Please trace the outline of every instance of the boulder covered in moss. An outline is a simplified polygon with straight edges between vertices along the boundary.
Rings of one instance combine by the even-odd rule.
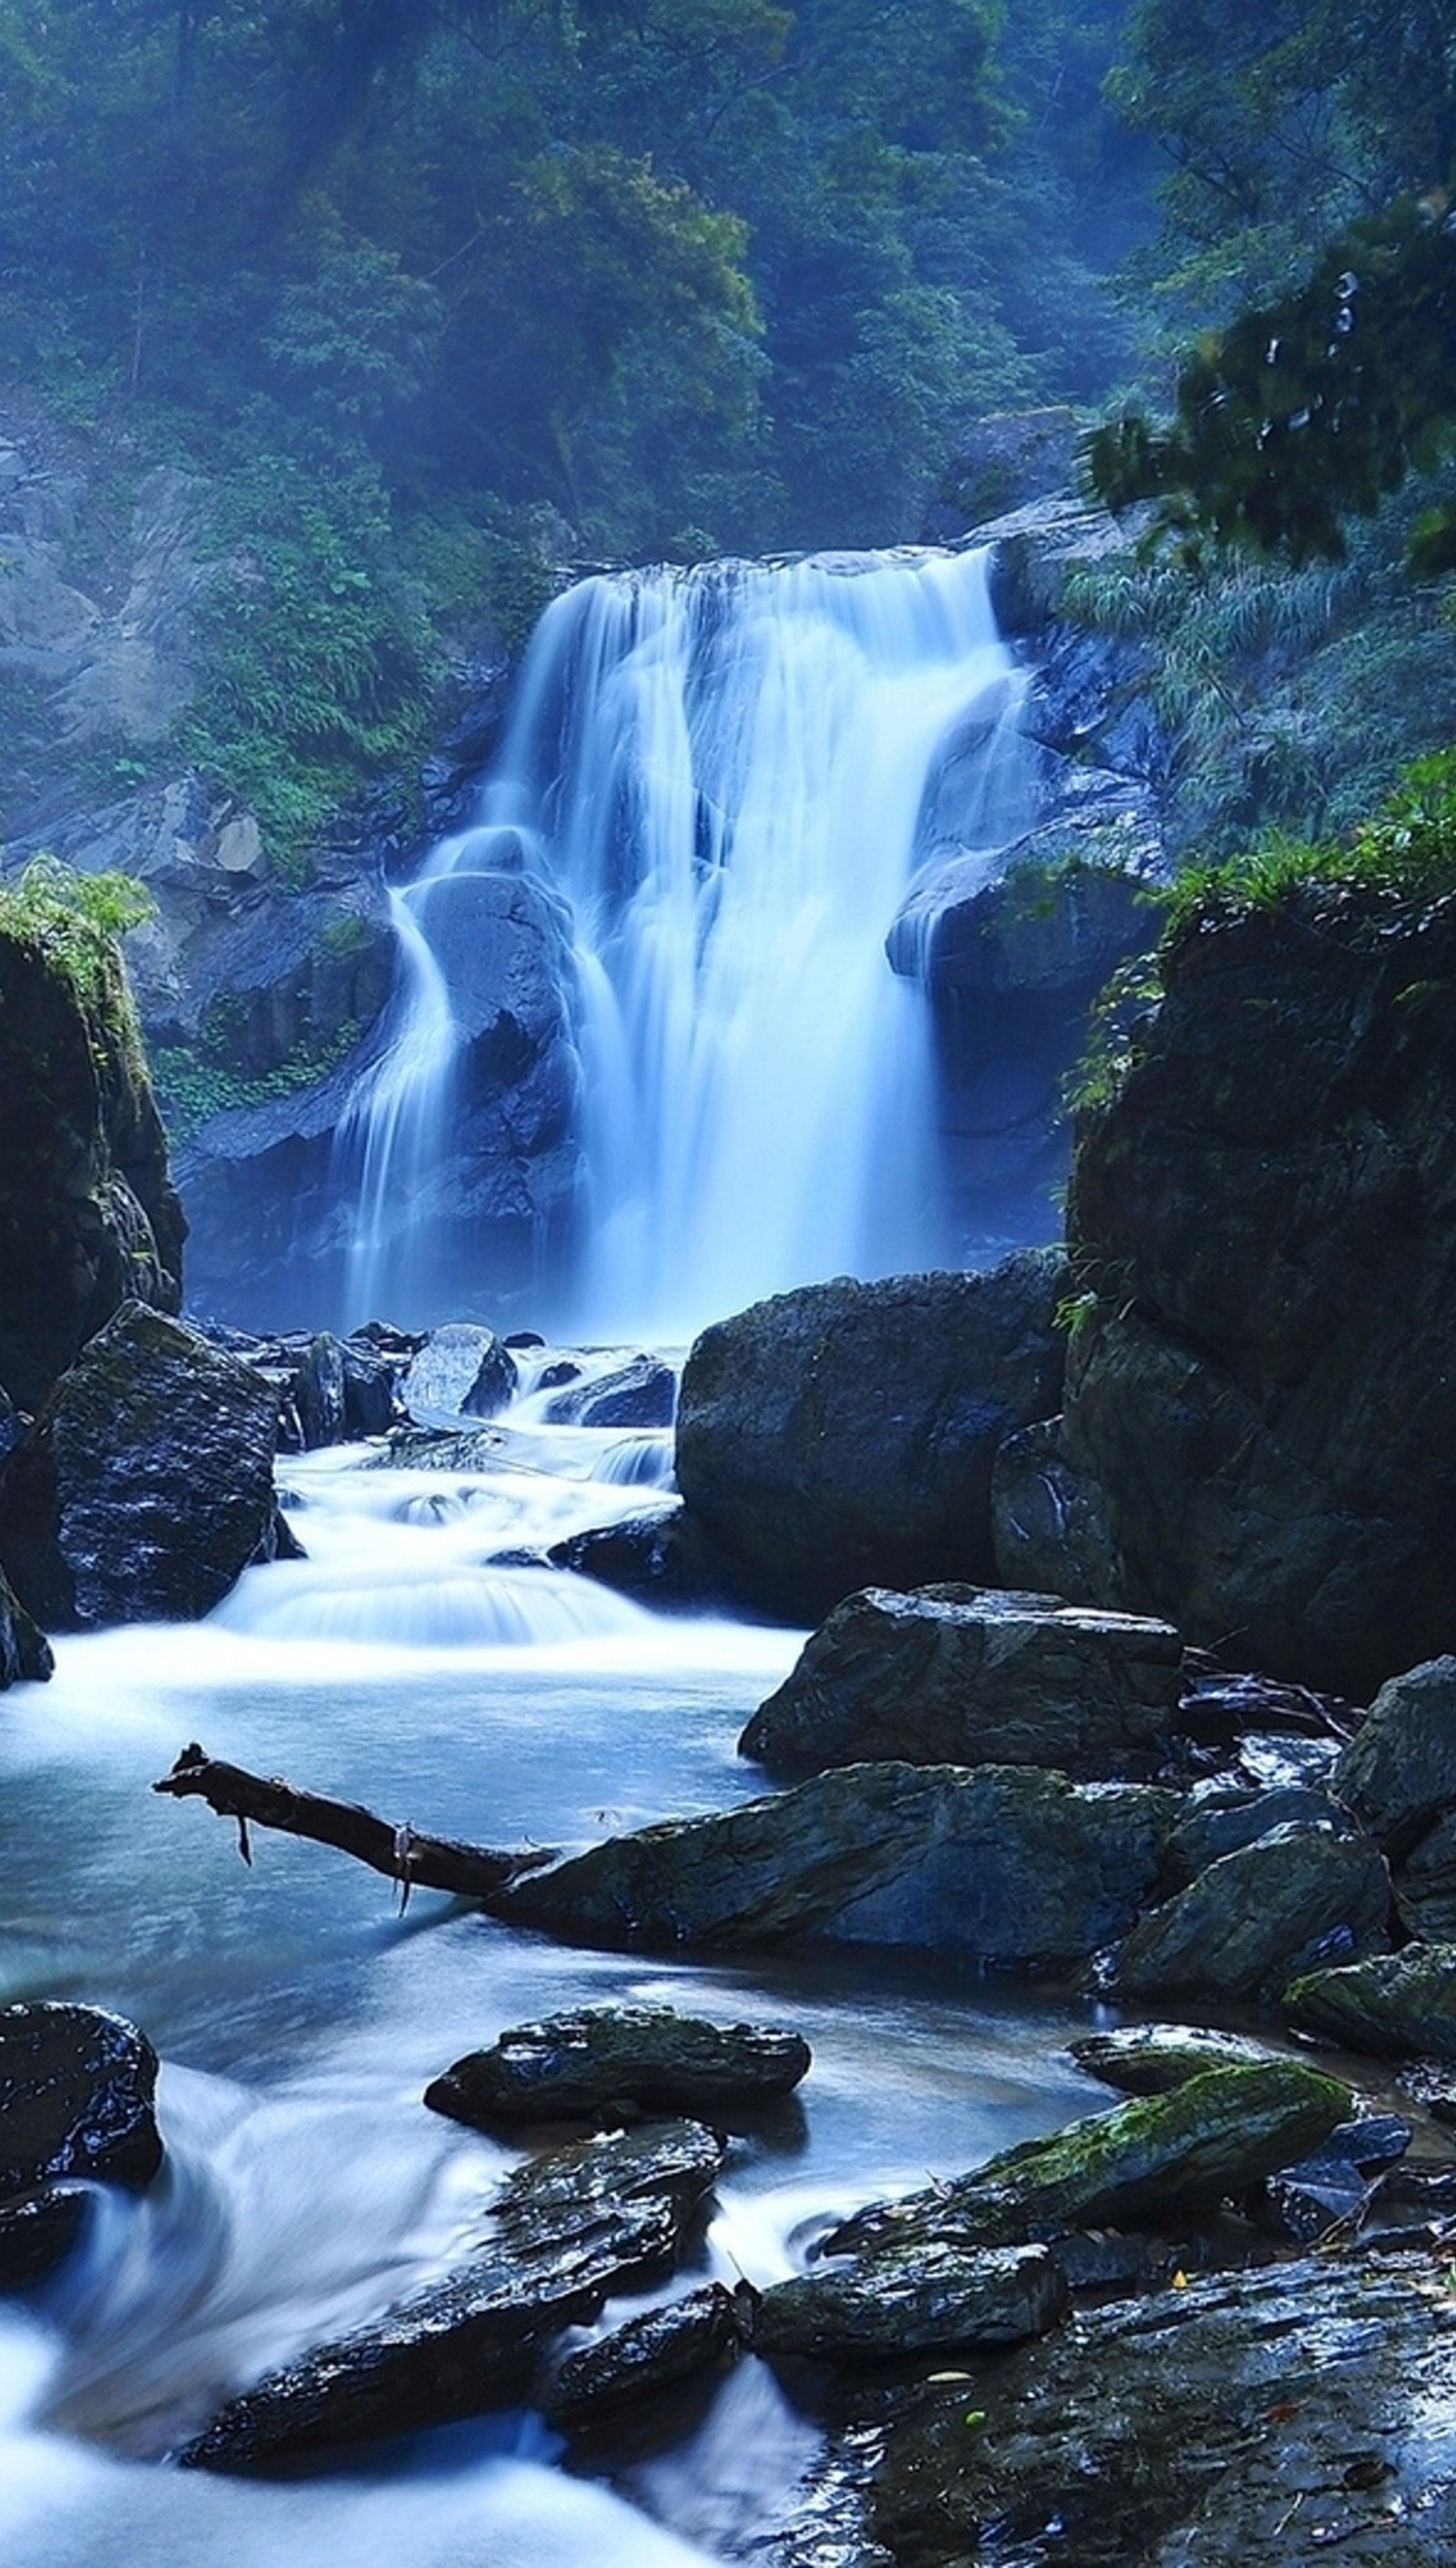
[[[1456,1944],[1410,1944],[1397,1953],[1374,1955],[1347,1964],[1310,1971],[1295,1979],[1285,1992],[1284,2007],[1293,2023],[1348,2049],[1384,2057],[1456,2060]]]
[[[1378,1850],[1367,1838],[1321,1826],[1287,1824],[1216,1860],[1180,1892],[1139,1921],[1114,1956],[1115,1985],[1119,1998],[1140,1998],[1166,1991],[1195,1991],[1223,1998],[1275,1998],[1293,1973],[1333,1951],[1342,1958],[1377,1948],[1384,1943],[1391,1902],[1390,1878]]]
[[[125,1305],[84,1350],[0,1471],[0,1558],[24,1607],[49,1631],[149,1620],[192,1620],[212,1610],[251,1562],[275,1556],[279,1528],[272,1477],[278,1419],[277,1390],[263,1375],[178,1322],[135,1302]]]
[[[0,1383],[22,1409],[36,1410],[80,1351],[124,1301],[136,1300],[170,1314],[178,1309],[184,1221],[168,1172],[166,1142],[142,1055],[122,964],[115,947],[82,919],[69,928],[59,914],[44,930],[0,922]]]

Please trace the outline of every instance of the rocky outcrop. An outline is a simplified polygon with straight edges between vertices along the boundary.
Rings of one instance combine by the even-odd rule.
[[[1051,1315],[1062,1287],[1059,1263],[1051,1252],[1024,1252],[986,1274],[908,1276],[868,1285],[844,1279],[775,1297],[706,1331],[693,1346],[683,1378],[677,1429],[677,1474],[689,1510],[763,1608],[813,1622],[852,1590],[871,1584],[906,1587],[952,1578],[994,1584],[989,1489],[1001,1440],[1058,1405],[1065,1342]]]
[[[1394,1677],[1382,1687],[1356,1737],[1342,1753],[1331,1774],[1331,1788],[1372,1835],[1390,1851],[1409,1850],[1456,1801],[1456,1656],[1446,1655]]]
[[[676,2260],[690,2222],[715,2181],[724,2151],[712,2133],[693,2123],[647,2125],[632,2134],[576,2142],[527,2163],[508,2178],[471,2264],[399,2304],[378,2322],[299,2358],[231,2401],[180,2457],[184,2467],[267,2472],[322,2447],[370,2439],[484,2411],[522,2400],[560,2333],[595,2316],[607,2295],[640,2287]]]
[[[1175,1897],[1138,1922],[1114,1956],[1113,1979],[1119,1997],[1136,1998],[1173,1990],[1193,1990],[1223,1998],[1275,1997],[1293,1973],[1333,1952],[1342,1959],[1383,1943],[1390,1907],[1390,1882],[1384,1863],[1370,1841],[1321,1827],[1287,1825],[1216,1861]]]
[[[1169,1735],[1180,1689],[1182,1650],[1177,1634],[1166,1624],[1066,1607],[1057,1598],[948,1585],[899,1593],[875,1587],[846,1598],[813,1635],[784,1684],[758,1709],[739,1740],[739,1753],[782,1775],[886,1758],[925,1764],[1051,1766],[1083,1778],[1110,1778],[1147,1770],[1152,1751]]]
[[[277,1391],[264,1377],[186,1327],[138,1303],[129,1303],[91,1340],[0,1472],[0,1557],[26,1609],[50,1631],[135,1621],[191,1619],[209,1612],[252,1560],[272,1557],[277,1538],[272,1473],[278,1417]]]
[[[738,2298],[722,2283],[712,2283],[662,2307],[651,2309],[606,2335],[568,2354],[547,2379],[541,2401],[549,2421],[569,2433],[600,2423],[608,2430],[620,2429],[626,2408],[640,2414],[643,2403],[672,2393],[710,2368],[723,2368],[743,2351],[749,2323]]]
[[[1045,2247],[1032,2245],[968,2251],[939,2242],[903,2250],[892,2245],[843,2267],[822,2267],[769,2288],[762,2296],[753,2318],[753,2349],[767,2357],[797,2356],[833,2361],[897,2361],[917,2352],[963,2353],[972,2348],[1006,2347],[1042,2334],[1064,2315],[1069,2298],[1065,2273]]]
[[[1456,1059],[1452,1012],[1427,1001],[1456,971],[1456,902],[1414,908],[1380,892],[1307,889],[1268,906],[1204,908],[1161,951],[1162,1000],[1136,1033],[1131,1064],[1080,1124],[1068,1215],[1069,1250],[1086,1294],[1068,1360],[1065,1456],[1100,1486],[1114,1563],[1113,1602],[1169,1617],[1195,1642],[1233,1636],[1245,1663],[1362,1699],[1387,1677],[1456,1643],[1456,1597],[1445,1568],[1456,1542],[1456,1377],[1447,1358],[1456,1273],[1456,1153],[1449,1109]]]
[[[47,1681],[54,1672],[54,1657],[44,1634],[14,1594],[4,1571],[0,1568],[0,1690],[22,1680]]]
[[[168,1313],[177,1310],[184,1224],[168,1172],[166,1144],[141,1052],[120,958],[88,935],[81,968],[70,968],[61,947],[37,934],[0,929],[0,1383],[21,1408],[37,1409],[82,1348],[126,1299],[139,1299]]]
[[[425,2089],[426,2105],[455,2119],[484,2127],[554,2119],[581,2120],[658,2112],[732,2121],[782,2098],[802,2080],[811,2065],[808,2046],[798,2034],[750,2024],[720,2025],[663,2007],[621,2004],[580,2010],[502,2032],[492,2048],[463,2056]]]
[[[147,2039],[120,2017],[82,2005],[45,2001],[13,2005],[0,2012],[0,2198],[32,2193],[58,2179],[82,2177],[104,2179],[138,2189],[146,2187],[161,2165],[163,2151],[152,2108],[158,2062]]]
[[[1171,1795],[1141,1785],[1076,1786],[1061,1774],[1012,1767],[922,1767],[888,1764],[833,1770],[788,1792],[713,1816],[660,1825],[610,1840],[521,1879],[490,1903],[501,1917],[604,1945],[744,1947],[800,1940],[941,1950],[1029,1971],[1067,1968],[1122,1933],[1153,1894],[1173,1805]]]
[[[1211,2070],[1164,2094],[1134,2100],[1004,2152],[977,2170],[890,2204],[873,2206],[835,2227],[822,2243],[825,2255],[858,2255],[918,2244],[947,2244],[962,2248],[1003,2246],[1096,2225],[1133,2226],[1165,2216],[1170,2207],[1214,2201],[1235,2194],[1319,2145],[1349,2112],[1349,2091],[1338,2082],[1298,2062],[1270,2060],[1262,2065]]]

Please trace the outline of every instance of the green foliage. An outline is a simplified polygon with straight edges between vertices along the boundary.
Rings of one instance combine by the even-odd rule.
[[[315,1085],[343,1062],[360,1040],[359,1026],[346,1022],[327,1045],[297,1044],[284,1060],[267,1071],[248,1077],[220,1061],[205,1035],[197,1045],[157,1046],[151,1061],[151,1077],[159,1111],[170,1137],[178,1142],[189,1138],[214,1116],[228,1111],[255,1107]]]
[[[1112,1101],[1138,1055],[1140,1033],[1163,991],[1155,954],[1128,957],[1114,969],[1089,1012],[1087,1039],[1081,1059],[1064,1083],[1062,1103],[1066,1113],[1076,1118],[1096,1114]]]
[[[1179,934],[1199,915],[1275,908],[1304,891],[1365,890],[1399,902],[1424,902],[1456,890],[1456,747],[1413,762],[1381,809],[1337,841],[1307,841],[1273,832],[1240,855],[1221,864],[1187,867],[1165,893],[1169,935]]]
[[[83,999],[92,1006],[112,999],[117,977],[117,939],[151,918],[155,908],[146,889],[130,875],[117,871],[82,874],[47,852],[32,857],[21,873],[0,883],[0,928],[36,946],[61,968]]]

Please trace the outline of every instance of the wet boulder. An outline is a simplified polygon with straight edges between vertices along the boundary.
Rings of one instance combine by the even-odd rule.
[[[1388,2057],[1428,2056],[1440,2060],[1456,2060],[1456,1945],[1408,1945],[1397,1953],[1372,1955],[1337,1967],[1317,1969],[1296,1977],[1284,1993],[1283,2008],[1293,2023],[1354,2051]]]
[[[644,2126],[632,2133],[574,2143],[528,2162],[507,2178],[475,2257],[453,2275],[403,2300],[378,2320],[298,2358],[229,2402],[180,2457],[185,2467],[265,2473],[320,2447],[396,2434],[523,2400],[561,2331],[593,2319],[607,2296],[639,2287],[674,2264],[696,2211],[714,2184],[723,2156],[722,2143],[701,2125],[679,2122]]]
[[[1170,1840],[1170,1864],[1189,1881],[1223,1858],[1284,1827],[1311,1828],[1349,1834],[1348,1816],[1331,1793],[1309,1783],[1288,1782],[1261,1789],[1219,1775],[1195,1785],[1188,1795],[1184,1813]]]
[[[642,1599],[660,1609],[690,1611],[723,1610],[735,1602],[732,1573],[677,1499],[665,1499],[640,1513],[572,1535],[550,1547],[546,1555],[551,1564],[587,1576],[619,1593]]]
[[[365,1343],[324,1332],[313,1336],[292,1376],[292,1399],[305,1450],[387,1435],[397,1416],[397,1369],[388,1358]]]
[[[1073,1468],[1066,1455],[1062,1421],[1059,1416],[1034,1423],[1004,1441],[997,1454],[992,1481],[993,1540],[998,1582],[1009,1589],[1053,1590],[1069,1603],[1106,1604],[1118,1594],[1118,1576],[1100,1490],[1094,1480]]]
[[[797,2034],[755,2024],[721,2025],[659,2006],[621,2004],[584,2008],[505,2031],[490,2049],[465,2055],[426,2088],[425,2102],[438,2112],[484,2127],[557,2118],[590,2120],[603,2114],[682,2113],[723,2121],[759,2110],[790,2092],[810,2069],[809,2047]]]
[[[19,1601],[0,1568],[0,1690],[24,1680],[46,1681],[54,1673],[54,1656],[43,1632]]]
[[[1383,1942],[1390,1909],[1390,1879],[1377,1849],[1366,1839],[1322,1828],[1286,1825],[1218,1860],[1173,1898],[1143,1917],[1117,1949],[1112,1968],[1113,1983],[1120,1998],[1144,1997],[1169,1990],[1193,1990],[1225,1998],[1276,1996],[1293,1973],[1333,1952],[1342,1959]]]
[[[1367,2115],[1339,2124],[1315,2153],[1266,2179],[1246,2198],[1245,2209],[1265,2231],[1300,2245],[1311,2245],[1333,2229],[1358,2223],[1374,2202],[1382,2177],[1403,2155],[1413,2136],[1411,2124],[1395,2114]]]
[[[943,1950],[1025,1969],[1066,1969],[1127,1928],[1152,1894],[1174,1805],[1171,1794],[1137,1784],[1076,1785],[1062,1774],[1021,1767],[915,1766],[889,1762],[829,1771],[783,1793],[714,1815],[659,1825],[609,1840],[512,1883],[490,1903],[506,1919],[603,1945],[743,1947],[801,1940]]]
[[[974,2385],[928,2381],[899,2404],[865,2472],[861,2548],[915,2568],[941,2568],[1002,2552],[1024,2568],[1129,2568],[1129,2562],[1248,2568],[1248,2563],[1329,2555],[1362,2568],[1411,2568],[1456,2550],[1456,2470],[1449,2419],[1456,2410],[1456,2305],[1430,2289],[1429,2256],[1400,2265],[1314,2258],[1194,2282],[1142,2304],[1085,2311],[1071,2327],[977,2370]],[[966,2429],[969,2402],[981,2412],[976,2432]]]
[[[762,2295],[753,2318],[753,2350],[767,2356],[799,2356],[831,2361],[895,2361],[917,2352],[962,2352],[972,2348],[1008,2346],[1044,2333],[1066,2312],[1069,2295],[1064,2270],[1043,2245],[968,2250],[934,2242],[901,2249],[892,2244],[843,2266],[826,2264],[769,2288]]]
[[[1342,2084],[1299,2062],[1272,2060],[1206,2072],[1165,2094],[1133,2100],[1004,2152],[980,2168],[895,2202],[870,2207],[835,2227],[822,2243],[828,2256],[872,2254],[881,2249],[944,2243],[962,2248],[1004,2246],[1097,2225],[1138,2226],[1165,2216],[1170,2206],[1206,2203],[1241,2194],[1253,2183],[1315,2149],[1349,2113],[1349,2091]]]
[[[1066,1341],[1052,1320],[1065,1276],[1055,1253],[1024,1251],[988,1273],[903,1276],[868,1284],[842,1279],[775,1297],[706,1331],[694,1344],[684,1373],[677,1425],[677,1476],[689,1510],[737,1570],[752,1602],[792,1620],[817,1621],[844,1596],[871,1583],[902,1588],[948,1579],[994,1583],[990,1485],[996,1453],[1005,1436],[1058,1408]]]
[[[677,1403],[678,1381],[674,1368],[656,1356],[640,1352],[614,1371],[579,1381],[558,1393],[548,1406],[547,1417],[553,1423],[568,1423],[597,1428],[667,1428],[673,1424]]]
[[[1152,2024],[1097,2032],[1074,2039],[1067,2048],[1081,2069],[1122,2092],[1144,2096],[1168,2092],[1213,2069],[1261,2065],[1272,2056],[1266,2047],[1240,2036],[1179,2025]]]
[[[1456,1943],[1456,1810],[1447,1810],[1392,1870],[1392,1883],[1397,1914],[1406,1933],[1426,1943]]]
[[[424,1425],[460,1416],[491,1419],[513,1399],[519,1382],[515,1365],[503,1342],[489,1328],[467,1323],[447,1323],[432,1331],[406,1371],[399,1396],[409,1418]]]
[[[757,1711],[739,1740],[739,1752],[779,1775],[890,1758],[924,1764],[1020,1764],[1055,1767],[1080,1777],[1112,1777],[1142,1768],[1171,1728],[1180,1688],[1182,1653],[1178,1635],[1166,1624],[1069,1607],[1053,1595],[1024,1595],[947,1584],[901,1593],[872,1587],[842,1601],[810,1639],[788,1679]]]
[[[1391,1678],[1379,1691],[1363,1725],[1340,1756],[1331,1777],[1332,1789],[1387,1851],[1408,1850],[1444,1810],[1456,1804],[1456,1657],[1444,1655]]]
[[[250,1561],[274,1557],[278,1539],[272,1472],[277,1431],[276,1391],[262,1375],[182,1325],[139,1303],[130,1303],[94,1338],[59,1385],[0,1475],[0,1558],[27,1610],[50,1631],[138,1621],[196,1619],[218,1604]]]
[[[649,2310],[601,2338],[566,2355],[550,2375],[541,2398],[545,2413],[555,2426],[572,2433],[601,2421],[610,2426],[619,2424],[625,2407],[640,2412],[642,2403],[667,2396],[711,2369],[722,2369],[743,2350],[749,2325],[739,2298],[723,2283],[715,2282],[663,2306]]]
[[[0,2011],[0,2199],[45,2190],[55,2178],[101,2178],[139,2189],[148,2184],[161,2164],[162,2146],[152,2109],[158,2062],[148,2040],[124,2019],[101,2010],[61,2001],[19,2003]]]

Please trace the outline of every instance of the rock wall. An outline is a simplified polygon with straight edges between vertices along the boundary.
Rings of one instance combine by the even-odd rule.
[[[1272,907],[1204,911],[1162,953],[1163,998],[1140,1032],[1131,1069],[1079,1130],[1068,1212],[1069,1251],[1085,1296],[1070,1350],[1062,1451],[1068,1465],[1100,1489],[1118,1603],[1168,1616],[1194,1641],[1225,1643],[1240,1662],[1364,1699],[1383,1678],[1456,1645],[1456,1373],[1451,1328],[1456,1299],[1456,899],[1419,907],[1388,894],[1307,890]]]

